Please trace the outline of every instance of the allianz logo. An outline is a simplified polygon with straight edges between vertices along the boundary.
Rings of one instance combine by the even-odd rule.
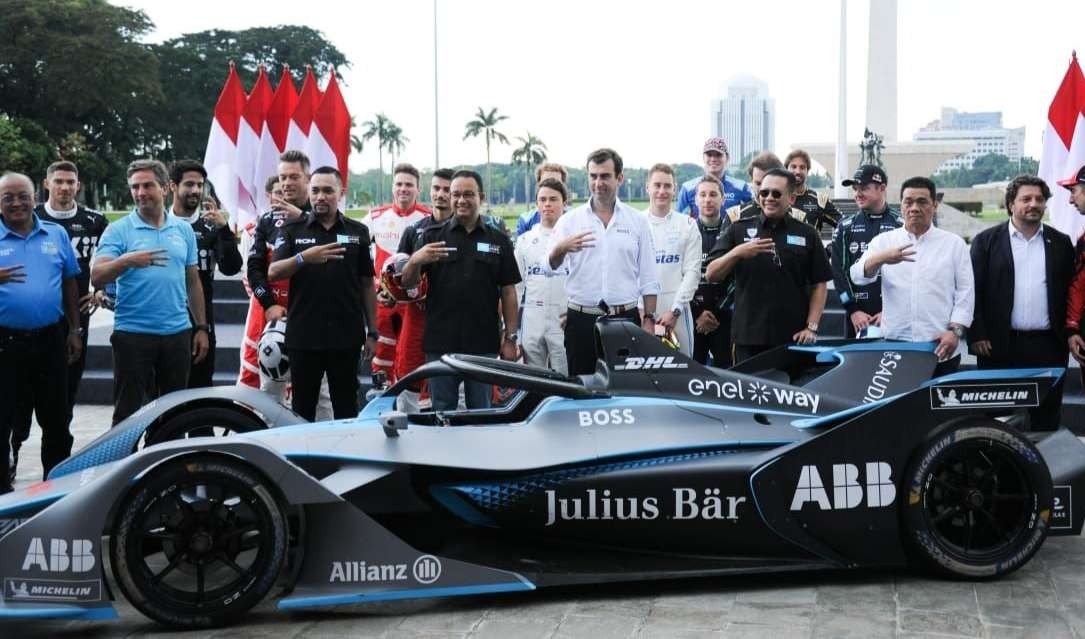
[[[440,560],[432,555],[424,555],[417,558],[412,565],[410,574],[406,563],[371,564],[364,561],[333,561],[328,583],[384,583],[405,582],[412,578],[420,584],[429,584],[435,582],[440,576],[442,569]]]

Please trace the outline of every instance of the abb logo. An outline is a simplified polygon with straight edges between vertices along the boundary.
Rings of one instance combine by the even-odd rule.
[[[68,572],[79,573],[88,572],[94,568],[95,562],[93,543],[87,539],[74,539],[70,541],[63,539],[48,539],[48,552],[46,552],[46,545],[41,538],[33,537],[30,542],[21,569],[25,571],[31,568],[36,568],[45,572]]]
[[[896,488],[892,478],[892,468],[887,462],[866,462],[865,467],[865,481],[860,485],[859,478],[859,466],[847,463],[832,465],[832,497],[831,501],[817,466],[807,465],[802,467],[790,508],[791,511],[801,511],[807,503],[813,502],[822,510],[835,510],[852,509],[858,507],[866,496],[866,507],[872,508],[889,506],[895,501]]]

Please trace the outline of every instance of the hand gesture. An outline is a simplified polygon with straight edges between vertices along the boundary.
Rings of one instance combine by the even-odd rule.
[[[437,241],[425,245],[413,253],[410,259],[417,264],[425,264],[434,263],[447,256],[456,249],[447,247],[445,241]]]
[[[93,313],[100,305],[100,300],[98,296],[98,292],[92,292],[81,297],[78,302],[80,313]]]
[[[23,264],[19,264],[6,267],[0,267],[0,284],[15,283],[22,283],[26,281],[26,276]]]
[[[772,254],[775,250],[775,241],[769,238],[758,238],[738,245],[732,249],[739,258],[744,259],[748,259],[760,254]]]
[[[711,333],[719,328],[719,323],[716,317],[711,311],[705,310],[700,315],[695,321],[695,330],[697,333],[706,335]]]
[[[290,220],[296,219],[302,215],[302,210],[290,202],[280,197],[272,196],[271,201],[271,207],[272,211],[285,213]]]
[[[674,329],[676,325],[677,319],[674,314],[673,310],[668,310],[660,317],[657,323],[661,325],[668,331],[670,331]]]
[[[306,263],[319,264],[324,264],[331,260],[343,260],[346,249],[337,242],[334,242],[326,244],[312,247],[302,252],[302,261]]]
[[[563,254],[574,252],[578,252],[584,249],[594,247],[595,243],[593,232],[589,230],[569,236],[562,240],[557,246],[558,250]]]
[[[127,253],[123,256],[129,268],[145,268],[153,266],[162,267],[167,265],[169,258],[166,247],[153,249],[136,251]]]
[[[895,264],[903,262],[915,262],[914,256],[916,252],[911,243],[900,246],[887,249],[880,254],[880,261],[884,264]]]
[[[212,198],[208,198],[203,202],[204,212],[202,215],[202,219],[206,224],[214,226],[217,230],[226,226],[228,222],[227,217],[223,211],[219,209]]]
[[[858,334],[872,324],[876,324],[874,317],[860,310],[850,313],[850,320],[857,335]]]

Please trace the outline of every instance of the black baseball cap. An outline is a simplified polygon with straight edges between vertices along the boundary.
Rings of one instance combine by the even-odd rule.
[[[1068,189],[1072,189],[1076,184],[1085,184],[1085,165],[1083,165],[1073,177],[1063,180],[1058,181],[1058,184]]]
[[[859,167],[852,178],[842,182],[842,186],[849,187],[855,185],[859,186],[872,183],[887,185],[888,179],[886,174],[883,169],[875,165],[866,164]]]

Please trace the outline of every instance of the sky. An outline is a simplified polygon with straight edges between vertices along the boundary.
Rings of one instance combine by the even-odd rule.
[[[437,0],[438,136],[434,116],[434,0],[340,2],[324,0],[307,5],[276,0],[226,2],[201,0],[183,2],[112,0],[116,4],[143,10],[157,26],[148,42],[213,28],[237,30],[288,23],[304,24],[322,32],[353,64],[343,71],[346,104],[360,124],[381,111],[402,128],[409,141],[401,158],[422,167],[434,166],[436,138],[442,167],[485,162],[483,139],[463,139],[465,125],[480,106],[510,116],[498,127],[514,145],[493,147],[492,160],[508,162],[517,137],[532,133],[546,144],[551,161],[580,166],[591,149],[607,145],[619,151],[628,166],[646,167],[656,162],[699,162],[701,145],[709,133],[710,101],[725,96],[728,79],[749,74],[766,82],[777,107],[776,145],[781,156],[799,142],[833,142],[836,137],[840,0],[766,0],[747,2],[549,0],[545,2],[512,2],[497,0]],[[1026,154],[1039,158],[1048,107],[1075,49],[1085,52],[1085,31],[1080,28],[1081,0],[985,1],[943,0],[900,0],[898,8],[898,139],[907,140],[946,106],[965,111],[1002,111],[1004,127],[1026,126]],[[847,1],[847,125],[849,143],[858,143],[865,125],[869,3],[885,0]],[[373,148],[351,157],[352,171],[376,168],[379,159]]]

